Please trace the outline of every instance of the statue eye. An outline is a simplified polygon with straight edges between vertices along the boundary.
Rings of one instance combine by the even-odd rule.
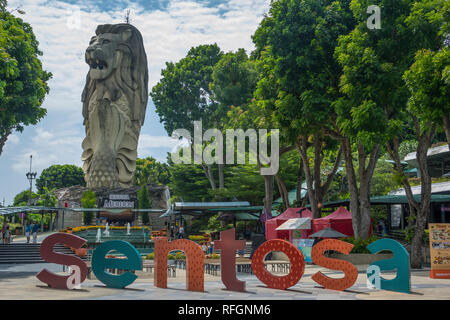
[[[106,39],[104,39],[102,43],[105,44],[109,44],[110,42],[110,40]]]

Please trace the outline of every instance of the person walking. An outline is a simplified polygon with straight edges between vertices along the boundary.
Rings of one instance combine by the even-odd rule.
[[[205,256],[207,253],[207,248],[205,243],[202,244],[202,249]]]
[[[32,229],[33,241],[33,243],[37,243],[37,232],[39,229],[39,225],[35,222]]]
[[[179,231],[180,238],[183,239],[184,237],[184,227],[182,226],[180,226]]]
[[[2,228],[2,241],[4,245],[6,241],[7,243],[7,236],[6,238],[7,233],[7,229],[9,229],[9,225],[6,219],[5,220],[5,221]]]
[[[10,242],[10,238],[11,236],[9,228],[10,228],[9,225],[7,225],[5,234],[4,238],[5,236],[5,243],[9,244]]]
[[[2,243],[3,245],[5,241],[4,238],[5,240],[6,225],[6,220],[5,222],[2,226],[1,231],[1,235]]]
[[[27,244],[30,243],[30,238],[31,232],[32,230],[31,225],[29,222],[26,227],[26,234],[25,232],[27,239]]]

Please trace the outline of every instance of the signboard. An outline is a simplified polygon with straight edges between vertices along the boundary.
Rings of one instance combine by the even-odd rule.
[[[274,230],[297,230],[304,229],[308,230],[311,229],[311,219],[309,218],[291,218],[293,219],[289,219],[281,225]]]
[[[301,251],[304,256],[305,260],[305,262],[310,263],[312,263],[311,253],[314,242],[314,239],[293,239],[293,244]]]
[[[450,279],[450,223],[437,223],[431,224],[430,222],[429,227],[429,234],[430,250],[431,266],[430,277],[435,278]]]
[[[117,194],[111,194],[110,196],[109,194],[109,199],[105,199],[103,206],[105,208],[134,208],[136,203],[132,200],[131,200],[129,195],[127,194],[121,194],[123,195]]]

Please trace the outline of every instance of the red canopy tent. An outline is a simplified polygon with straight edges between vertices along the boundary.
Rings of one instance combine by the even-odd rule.
[[[266,234],[266,240],[277,239],[284,239],[292,242],[292,230],[274,230],[288,220],[294,218],[312,218],[312,212],[307,209],[303,210],[301,214],[296,213],[303,208],[289,208],[280,215],[265,222]],[[307,238],[311,233],[312,235],[312,230],[301,230],[302,238]]]
[[[315,219],[313,220],[314,226],[314,231],[317,232],[325,228],[329,227],[348,236],[349,237],[353,237],[354,235],[352,224],[352,214],[342,206],[331,214],[323,218]],[[372,227],[370,227],[370,236]]]

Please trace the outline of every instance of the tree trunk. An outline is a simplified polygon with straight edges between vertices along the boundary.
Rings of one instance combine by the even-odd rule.
[[[206,165],[202,163],[202,166],[204,170],[205,175],[210,183],[212,190],[214,191],[217,189],[216,186],[213,174],[212,173],[211,165]]]
[[[352,214],[352,222],[355,238],[365,239],[369,238],[371,216],[370,218],[370,185],[376,165],[376,163],[380,156],[380,146],[376,145],[371,149],[368,166],[366,167],[367,154],[362,143],[358,143],[358,150],[359,182],[360,186],[358,191],[357,182],[352,153],[351,144],[348,138],[344,138],[342,141],[342,147],[344,155],[350,196],[350,210]]]
[[[307,152],[307,137],[303,136],[300,143],[297,143],[297,148],[300,153],[301,158],[303,162],[303,166],[307,185],[309,202],[311,206],[312,215],[313,219],[322,217],[317,204],[313,182],[313,179],[310,166],[308,161]]]
[[[301,202],[302,198],[301,196],[302,190],[303,171],[302,159],[300,157],[299,162],[299,166],[297,176],[297,184],[296,199],[297,205]]]
[[[301,137],[301,142],[297,144],[297,148],[300,153],[300,155],[303,165],[308,191],[308,195],[311,206],[311,210],[313,214],[313,218],[321,218],[321,208],[324,196],[328,190],[340,164],[342,155],[342,147],[339,149],[333,168],[326,178],[326,182],[322,183],[321,176],[321,167],[323,159],[322,154],[322,139],[319,134],[315,134],[314,137],[314,171],[312,175],[307,155],[307,137]]]
[[[267,212],[271,212],[272,208],[273,198],[274,176],[272,175],[266,175],[262,177],[264,177],[265,185],[265,189],[264,208],[264,213]]]
[[[218,164],[219,181],[219,188],[222,189],[224,188],[224,164]]]
[[[450,151],[450,122],[449,117],[448,115],[444,115],[443,118],[443,125],[446,136],[449,149]],[[1,153],[1,149],[0,151]]]
[[[12,129],[8,129],[5,134],[0,137],[0,155],[1,155],[5,144],[9,136],[12,132]]]
[[[417,150],[416,157],[421,175],[421,199],[420,208],[417,213],[415,226],[414,229],[414,233],[411,244],[411,268],[421,268],[423,259],[422,250],[424,230],[430,213],[431,197],[431,187],[432,181],[429,173],[427,159],[427,153],[428,149],[431,145],[435,132],[436,124],[428,124],[426,128],[430,128],[425,133],[421,134],[420,124],[417,118],[413,117],[419,144]]]
[[[275,176],[277,183],[278,188],[284,204],[286,209],[290,207],[288,190],[287,189],[284,182],[278,174]]]

